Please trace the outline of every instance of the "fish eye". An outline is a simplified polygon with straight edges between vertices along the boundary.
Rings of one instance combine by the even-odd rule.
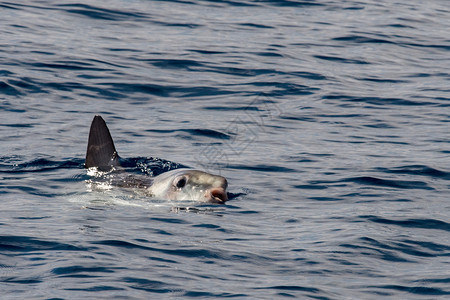
[[[175,183],[175,186],[178,188],[183,188],[186,184],[187,180],[185,176],[180,177]]]

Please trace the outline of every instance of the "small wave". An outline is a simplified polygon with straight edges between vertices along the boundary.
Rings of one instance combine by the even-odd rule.
[[[154,66],[164,69],[181,69],[190,70],[190,68],[195,67],[199,67],[203,66],[203,64],[199,62],[194,60],[180,59],[153,59],[145,61],[149,63]]]
[[[250,23],[239,23],[241,24],[237,24],[240,26],[253,28],[262,29],[275,29],[273,28],[275,27],[262,24]]]
[[[407,166],[404,166],[392,168],[378,168],[375,170],[380,171],[386,173],[401,174],[416,175],[429,177],[434,178],[438,178],[448,180],[450,180],[450,172],[447,172],[443,171],[424,165],[411,165]]]
[[[444,221],[433,219],[411,219],[397,220],[389,219],[370,215],[368,216],[361,216],[360,218],[368,220],[377,223],[393,225],[409,228],[418,228],[438,230],[450,231],[450,224]]]
[[[6,82],[2,80],[1,82],[0,80],[0,90],[2,94],[7,95],[11,95],[16,96],[24,94],[20,91],[20,89],[15,88],[14,85],[8,82]]]
[[[195,257],[214,258],[218,258],[222,257],[222,253],[211,249],[197,248],[188,248],[170,249],[158,248],[147,246],[142,245],[137,243],[133,243],[128,241],[118,240],[103,240],[94,242],[91,244],[98,245],[104,245],[111,246],[116,248],[120,248],[141,250],[145,250],[154,252],[158,252],[171,255],[185,257]]]
[[[189,139],[192,139],[193,137],[200,136],[211,138],[214,138],[224,140],[228,140],[232,137],[230,135],[216,130],[201,128],[195,128],[191,129],[178,129],[170,130],[156,129],[146,130],[146,132],[152,132],[163,133],[167,134],[180,132],[182,133],[186,133],[190,134],[185,138]]]
[[[343,41],[347,43],[350,42],[361,44],[369,43],[384,44],[395,44],[395,43],[387,39],[373,38],[357,35],[350,35],[346,36],[338,37],[332,39],[332,40],[339,41]]]
[[[116,21],[122,21],[131,19],[134,20],[139,19],[148,18],[148,15],[141,13],[128,11],[124,11],[124,6],[119,10],[109,9],[86,4],[60,4],[55,6],[67,13],[75,14],[94,19]]]
[[[24,77],[22,78],[11,78],[6,81],[8,82],[2,81],[0,83],[0,90],[7,95],[11,95],[18,96],[29,93],[47,93],[45,89],[43,88],[41,83],[31,78]]]
[[[261,164],[257,165],[251,165],[253,166],[247,165],[228,165],[228,168],[233,169],[248,170],[264,172],[283,172],[291,173],[298,172],[297,170],[285,167],[273,165],[264,165]]]
[[[173,293],[178,291],[180,292],[183,290],[180,286],[156,280],[150,280],[146,278],[132,277],[123,277],[120,282],[126,282],[131,289],[141,290],[153,293]],[[171,262],[174,263],[176,262]]]
[[[181,98],[186,97],[199,97],[209,95],[216,95],[214,96],[229,94],[238,93],[233,91],[215,87],[205,86],[179,87],[181,86],[160,85],[145,83],[133,83],[133,84],[121,82],[104,82],[99,85],[106,89],[123,94],[131,94],[140,93],[158,96],[163,97],[169,97],[176,96]]]
[[[76,265],[78,266],[60,267],[55,268],[50,271],[54,274],[58,275],[62,275],[65,277],[70,277],[80,273],[112,273],[114,272],[114,268],[106,267],[87,267]],[[89,276],[84,276],[87,277]]]
[[[0,157],[0,173],[16,173],[39,172],[45,172],[54,170],[59,169],[67,169],[82,168],[84,164],[84,160],[80,159],[74,159],[62,161],[55,161],[48,158],[39,158],[28,162],[16,163],[11,163],[12,161],[21,159],[19,157]]]
[[[384,249],[389,251],[393,251],[398,254],[403,254],[408,256],[417,257],[429,257],[446,256],[450,248],[447,246],[429,242],[415,241],[407,239],[402,240],[390,241],[386,241],[382,242],[372,238],[364,237],[359,239],[358,244],[360,243],[367,246],[373,247],[376,249]]]
[[[354,102],[365,103],[378,106],[387,106],[391,105],[396,106],[420,106],[433,105],[434,103],[423,101],[415,101],[398,98],[394,98],[372,97],[358,97],[345,95],[335,94],[330,94],[322,97],[325,100],[339,100],[345,102]]]
[[[316,58],[329,61],[341,63],[356,64],[370,64],[369,62],[361,60],[354,59],[350,59],[334,56],[318,55],[314,55]]]
[[[257,1],[259,2],[275,6],[282,7],[303,7],[314,6],[312,7],[319,6],[325,6],[329,4],[325,4],[314,1],[302,1],[282,0],[263,0],[261,1]]]
[[[388,290],[406,292],[411,294],[422,295],[432,295],[437,296],[446,295],[450,295],[450,292],[445,291],[441,289],[433,287],[417,286],[392,285],[373,285],[368,287],[373,288],[375,288]]]
[[[394,188],[401,189],[412,189],[435,190],[426,183],[427,182],[412,180],[405,180],[383,179],[371,176],[360,176],[358,177],[344,178],[342,179],[325,181],[327,180],[317,180],[309,181],[307,185],[299,185],[298,187],[308,188],[323,189],[327,188],[329,186],[335,186],[345,182],[360,184],[358,185],[363,185]]]
[[[0,249],[4,252],[20,252],[47,251],[51,250],[66,251],[87,251],[87,249],[69,244],[41,239],[25,236],[16,236],[2,235],[0,238]]]
[[[254,288],[257,289],[273,289],[277,290],[294,291],[303,291],[316,293],[320,292],[320,290],[316,288],[299,286],[291,285],[281,285],[277,286],[259,287]]]
[[[408,189],[420,189],[433,190],[433,188],[429,187],[427,183],[420,181],[393,180],[387,179],[382,179],[374,177],[368,176],[360,176],[362,177],[357,177],[344,179],[338,182],[350,182],[357,183],[363,185],[367,185],[387,187],[395,188]]]
[[[275,286],[254,287],[253,290],[264,290],[269,291],[272,293],[276,292],[278,297],[273,298],[283,297],[298,298],[303,298],[307,297],[313,299],[330,299],[325,296],[325,292],[317,288],[311,286],[291,285],[273,285]],[[302,297],[298,297],[298,293],[301,293]]]

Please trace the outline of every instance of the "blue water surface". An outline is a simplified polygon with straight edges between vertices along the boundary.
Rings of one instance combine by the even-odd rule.
[[[450,8],[447,1],[287,1],[155,1],[135,0],[91,1],[0,1],[0,299],[199,299],[222,298],[247,299],[448,299],[450,295],[450,87]],[[109,125],[118,150],[130,172],[152,175],[174,168],[188,166],[228,177],[231,200],[225,206],[152,200],[142,192],[93,183],[83,166],[90,122],[95,114],[101,114]]]

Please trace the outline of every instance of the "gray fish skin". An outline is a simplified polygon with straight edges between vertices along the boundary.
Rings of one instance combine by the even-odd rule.
[[[117,176],[111,183],[118,186],[124,187],[145,189],[149,196],[164,200],[169,200],[182,201],[186,200],[213,203],[222,204],[228,201],[227,190],[227,181],[223,176],[215,175],[203,171],[190,169],[177,169],[166,172],[155,177],[141,176],[137,176],[123,172],[120,167],[119,156],[116,150],[110,133],[106,123],[101,116],[96,115],[93,120],[91,125],[87,149],[85,167],[88,168],[94,168],[103,172],[112,170],[111,176]]]
[[[116,167],[120,166],[119,161],[119,157],[115,148],[114,143],[109,130],[105,122],[101,116],[96,115],[92,121],[89,134],[88,143],[86,154],[85,167],[90,168],[95,167],[102,171],[106,171],[111,169],[112,167]]]

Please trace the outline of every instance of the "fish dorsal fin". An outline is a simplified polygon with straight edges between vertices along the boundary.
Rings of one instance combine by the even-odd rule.
[[[93,120],[90,129],[89,137],[86,156],[85,167],[87,168],[96,167],[103,171],[109,170],[113,167],[120,166],[119,157],[116,151],[112,137],[106,124],[102,117],[98,115],[96,115]]]

